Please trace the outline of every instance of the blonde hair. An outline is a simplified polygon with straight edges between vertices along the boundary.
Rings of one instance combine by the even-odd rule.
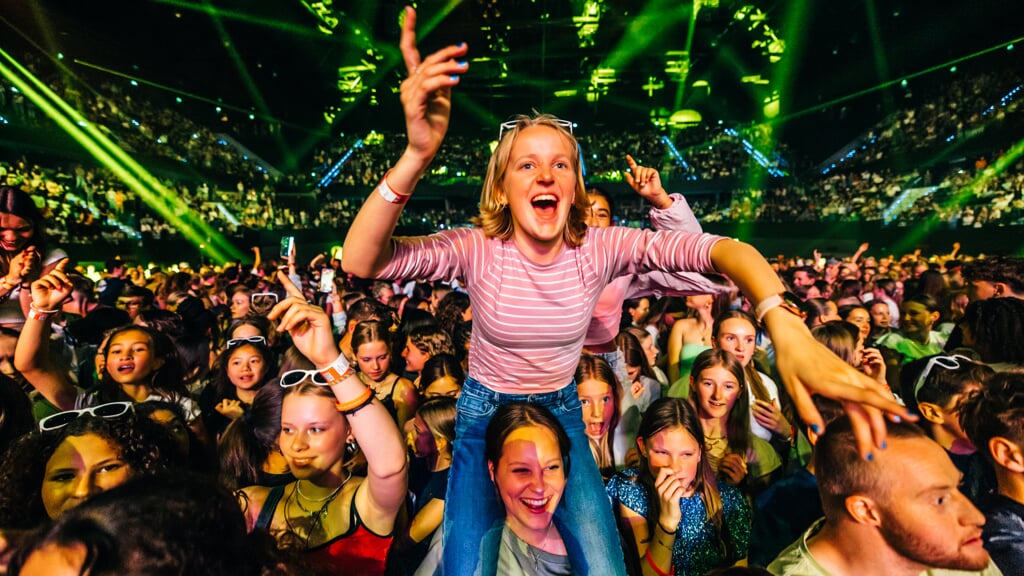
[[[534,126],[545,126],[557,131],[570,143],[572,150],[571,162],[577,175],[573,202],[563,234],[564,241],[571,247],[577,247],[583,244],[586,233],[585,221],[589,206],[583,180],[578,142],[556,117],[546,114],[531,116],[519,115],[514,119],[515,125],[504,131],[490,159],[481,195],[479,207],[479,215],[472,219],[472,223],[483,230],[487,237],[495,237],[504,240],[511,239],[514,230],[512,213],[508,203],[499,201],[505,193],[504,180],[514,142],[522,130]]]

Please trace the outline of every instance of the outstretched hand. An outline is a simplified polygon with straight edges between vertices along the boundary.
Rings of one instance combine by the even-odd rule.
[[[331,365],[340,354],[331,330],[331,322],[324,310],[307,302],[302,292],[288,277],[283,271],[277,271],[277,278],[287,292],[287,297],[276,305],[268,315],[268,319],[278,321],[277,331],[289,333],[296,348],[319,369]]]
[[[825,432],[824,423],[813,402],[812,395],[818,394],[840,401],[849,416],[860,453],[867,458],[876,448],[884,448],[886,432],[884,413],[894,420],[914,418],[905,407],[896,402],[878,383],[848,364],[815,340],[799,317],[779,309],[769,311],[765,318],[776,352],[776,362],[779,373],[803,421],[818,433]]]
[[[629,171],[624,173],[624,178],[631,188],[658,208],[664,208],[671,206],[672,202],[662,185],[658,171],[654,168],[638,165],[631,155],[626,155],[626,160]]]
[[[422,60],[416,44],[416,11],[408,5],[405,10],[400,43],[400,48],[409,76],[401,84],[401,100],[405,114],[408,139],[408,150],[426,161],[432,159],[440,147],[448,128],[451,108],[451,88],[459,83],[459,75],[468,70],[468,62],[457,60],[467,55],[468,49],[466,43],[442,48]]]

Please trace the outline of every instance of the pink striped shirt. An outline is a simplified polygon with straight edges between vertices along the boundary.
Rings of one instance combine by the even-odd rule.
[[[494,391],[511,394],[553,392],[565,386],[572,378],[581,353],[584,337],[601,291],[611,279],[624,274],[642,274],[653,270],[715,272],[710,259],[711,246],[722,237],[711,235],[614,227],[588,229],[585,243],[577,248],[565,248],[553,264],[537,265],[525,259],[513,242],[485,237],[483,230],[467,228],[440,232],[426,237],[394,238],[394,257],[378,278],[394,280],[418,278],[450,280],[456,278],[464,279],[473,305],[473,325],[469,362],[469,375]]]

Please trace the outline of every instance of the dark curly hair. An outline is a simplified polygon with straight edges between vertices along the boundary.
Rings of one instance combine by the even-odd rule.
[[[451,336],[454,331],[456,326],[464,322],[463,315],[470,307],[470,299],[468,295],[462,292],[452,291],[443,297],[437,306],[436,317],[439,326]]]
[[[37,527],[49,519],[42,501],[41,490],[47,464],[58,447],[69,437],[96,435],[118,446],[133,475],[148,474],[168,468],[164,455],[174,453],[169,436],[160,425],[130,413],[124,417],[106,419],[84,414],[61,429],[49,431],[34,431],[21,437],[7,450],[0,465],[0,524],[3,529],[29,529]]]

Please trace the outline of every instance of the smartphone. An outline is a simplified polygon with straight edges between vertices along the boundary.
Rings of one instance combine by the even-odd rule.
[[[335,277],[335,269],[328,267],[321,269],[319,288],[319,292],[326,293],[331,293],[333,290],[333,284]]]
[[[266,315],[278,302],[278,295],[275,293],[267,292],[265,293],[253,293],[250,300],[251,304],[250,305],[253,312],[259,315]]]
[[[280,257],[284,259],[289,259],[294,252],[295,246],[295,241],[293,236],[284,236],[281,238],[280,253]]]

